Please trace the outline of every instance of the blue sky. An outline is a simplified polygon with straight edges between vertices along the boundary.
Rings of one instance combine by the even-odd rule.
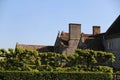
[[[0,48],[10,48],[10,47],[14,48],[16,44],[16,42],[25,44],[44,45],[54,45],[54,43],[56,39],[57,34],[59,30],[62,31],[68,32],[68,24],[71,23],[77,23],[82,24],[82,32],[87,33],[92,33],[92,26],[95,25],[101,26],[101,32],[105,32],[113,22],[120,14],[120,0],[0,0]]]

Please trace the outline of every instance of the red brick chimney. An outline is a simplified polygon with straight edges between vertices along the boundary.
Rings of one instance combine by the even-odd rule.
[[[100,33],[100,26],[93,26],[93,35],[101,34]]]

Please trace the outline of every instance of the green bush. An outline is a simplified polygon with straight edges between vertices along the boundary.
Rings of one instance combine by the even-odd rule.
[[[39,66],[36,68],[40,71],[53,71],[53,68],[51,66],[47,65],[41,65],[43,66]]]
[[[86,71],[86,73],[72,72],[28,72],[30,71],[24,72],[16,72],[10,71],[8,72],[0,72],[0,79],[3,80],[112,80],[112,74],[108,73],[92,73],[94,72],[90,73],[92,72],[87,73]]]
[[[113,68],[106,66],[96,66],[92,68],[92,71],[96,71],[107,72],[113,73]]]
[[[69,72],[74,71],[79,72],[79,68],[75,67],[67,67],[63,68],[59,67],[55,69],[54,70],[54,71],[67,72]]]
[[[67,54],[59,54],[51,52],[39,53],[36,51],[27,49],[17,48],[15,50],[13,49],[4,50],[6,49],[0,49],[0,58],[1,56],[0,63],[0,71],[35,71],[33,70],[38,71],[93,71],[90,69],[96,66],[108,66],[113,62],[115,57],[114,56],[113,54],[100,51],[87,50],[77,49],[75,53],[73,54],[65,55]],[[111,72],[107,67],[107,71],[106,69],[100,67],[100,69],[96,68],[95,67],[95,71]]]

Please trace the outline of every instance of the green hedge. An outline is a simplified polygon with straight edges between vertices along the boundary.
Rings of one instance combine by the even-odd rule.
[[[18,71],[20,72],[16,71],[15,72],[13,71],[7,71],[5,72],[0,72],[0,80],[112,80],[112,74],[106,73],[100,73],[96,72],[98,73],[88,72],[81,72],[83,73],[77,72],[32,72],[26,71],[28,72],[24,71],[22,72]]]

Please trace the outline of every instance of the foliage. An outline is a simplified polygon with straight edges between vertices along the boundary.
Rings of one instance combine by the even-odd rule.
[[[0,69],[5,70],[12,70],[23,71],[27,71],[34,70],[34,67],[38,65],[40,65],[40,61],[38,56],[38,52],[37,51],[27,50],[20,49],[16,49],[16,51],[12,50],[14,49],[9,49],[7,53],[6,52],[4,56],[4,51],[3,53],[0,49],[2,59],[0,59],[0,65],[1,63],[0,68]]]
[[[87,69],[90,69],[95,66],[108,66],[108,65],[112,66],[110,65],[113,61],[114,63],[115,58],[113,54],[112,53],[108,53],[100,51],[86,50],[77,49],[76,52],[76,54],[80,55],[77,57],[81,57],[79,58],[79,62],[80,66],[85,65]]]
[[[5,72],[3,71],[1,72],[0,73],[0,79],[3,80],[72,80],[70,79],[75,80],[112,80],[112,74],[108,73],[95,73],[91,72],[93,73],[89,72],[90,73],[86,72],[82,73],[78,72],[45,72],[47,71],[43,72],[37,72],[23,71],[18,72],[20,71],[5,71]]]
[[[114,57],[113,54],[99,51],[88,50],[84,50],[78,49],[76,50],[75,54],[68,54],[70,55],[60,54],[52,52],[38,53],[37,51],[31,50],[26,50],[19,48],[14,49],[16,50],[12,49],[8,49],[8,51],[4,49],[0,49],[0,70],[3,71],[69,71],[67,72],[72,71],[97,71],[108,72],[112,72],[112,69],[111,69],[107,67],[101,67],[108,65],[114,61]]]
[[[108,66],[96,66],[92,68],[92,71],[98,72],[96,71],[106,72],[113,73],[113,68],[112,68]]]

